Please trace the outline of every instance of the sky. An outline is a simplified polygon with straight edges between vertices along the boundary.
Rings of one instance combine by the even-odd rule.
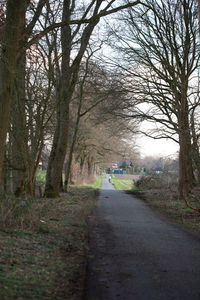
[[[150,156],[157,156],[161,157],[174,156],[172,155],[177,156],[177,152],[179,151],[179,144],[174,141],[170,139],[154,139],[141,134],[139,134],[136,138],[136,143],[138,147],[141,157]],[[147,121],[143,121],[140,125],[138,129],[149,134],[154,130],[164,127],[159,124],[160,123],[154,122],[150,122],[146,120]],[[149,106],[150,105],[144,104],[141,106],[143,111],[146,111]]]
[[[140,153],[142,157],[149,156],[154,156],[165,157],[173,155],[175,155],[179,149],[178,144],[171,140],[167,139],[158,140],[154,140],[150,138],[146,137],[138,137],[136,140]]]

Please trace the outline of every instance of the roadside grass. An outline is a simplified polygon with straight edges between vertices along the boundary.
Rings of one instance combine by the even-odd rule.
[[[65,299],[76,300],[82,297],[84,273],[88,248],[87,231],[87,218],[95,204],[95,193],[100,183],[101,179],[97,179],[98,184],[91,185],[84,188],[70,187],[70,192],[67,194],[62,194],[60,198],[54,199],[28,199],[24,200],[7,198],[0,200],[0,206],[0,299],[4,300],[11,299],[50,299],[54,300]]]
[[[112,184],[114,185],[115,189],[120,190],[130,191],[131,190],[137,190],[137,188],[134,188],[133,184],[133,180],[132,179],[124,178],[119,178],[115,177],[112,173],[111,180]]]

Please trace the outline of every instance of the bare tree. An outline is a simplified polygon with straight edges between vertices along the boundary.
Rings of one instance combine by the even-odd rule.
[[[125,62],[121,66],[125,71],[126,75],[126,88],[133,94],[127,108],[126,116],[147,120],[162,125],[159,130],[156,129],[153,136],[155,138],[170,138],[178,142],[180,146],[179,161],[179,193],[181,197],[187,194],[194,184],[191,141],[190,122],[189,117],[196,104],[196,98],[198,91],[197,69],[199,66],[199,49],[198,26],[197,10],[196,1],[180,0],[182,1],[162,1],[157,2],[150,0],[146,0],[144,6],[139,6],[134,10],[129,10],[129,17],[124,19],[127,31],[125,35],[118,40],[123,44],[119,47],[129,65],[128,68]]]
[[[200,32],[200,0],[198,0],[198,10],[199,24],[199,34]]]
[[[27,53],[26,45],[30,37],[33,33],[34,28],[38,21],[41,15],[43,7],[45,6],[46,0],[38,0],[35,5],[30,5],[30,1],[25,1],[23,6],[23,10],[21,13],[21,39],[19,45],[18,52],[18,56],[16,65],[15,80],[11,109],[11,124],[12,129],[10,132],[12,140],[11,145],[11,158],[10,158],[12,166],[14,166],[12,173],[12,182],[13,190],[14,194],[19,196],[23,193],[33,193],[33,189],[26,188],[31,185],[29,178],[33,177],[28,173],[32,168],[30,162],[31,160],[28,154],[29,132],[26,125],[27,118],[26,103],[26,75]]]
[[[101,47],[94,50],[87,51],[87,56],[82,63],[79,73],[79,78],[76,89],[74,93],[73,99],[71,107],[72,112],[70,114],[71,116],[74,115],[73,125],[71,131],[70,129],[71,143],[69,153],[68,152],[65,174],[65,190],[69,189],[68,188],[69,178],[70,172],[74,149],[76,144],[76,140],[78,135],[80,121],[83,127],[85,122],[81,122],[82,117],[85,120],[92,115],[97,119],[89,124],[94,128],[95,123],[100,122],[102,125],[106,112],[104,108],[107,102],[115,102],[115,109],[116,107],[116,102],[114,101],[116,98],[121,99],[120,91],[118,82],[115,78],[115,76],[104,67],[100,67],[97,62],[91,60],[92,57],[96,51],[100,50]],[[98,108],[101,104],[101,108],[98,115]],[[88,160],[90,161],[88,154],[87,156]]]
[[[73,16],[76,15],[77,9],[81,12],[81,7],[76,7],[75,1],[68,1],[64,0],[63,3],[62,24],[68,24],[61,28],[61,44],[62,50],[61,73],[61,91],[57,107],[57,123],[54,137],[53,144],[48,166],[45,192],[46,196],[55,197],[59,195],[60,180],[61,176],[68,143],[69,115],[69,105],[73,95],[78,78],[78,74],[82,59],[86,50],[94,30],[102,17],[111,14],[128,7],[137,5],[140,1],[137,1],[123,5],[117,5],[117,1],[108,1],[104,7],[103,2],[98,0],[92,2],[82,7],[82,16],[76,26],[72,25]],[[77,51],[72,53],[74,44]]]

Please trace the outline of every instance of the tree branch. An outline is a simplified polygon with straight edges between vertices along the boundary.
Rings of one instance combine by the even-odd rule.
[[[100,12],[90,18],[86,19],[74,20],[70,20],[69,23],[62,22],[56,23],[54,23],[49,26],[44,30],[37,34],[26,44],[26,48],[28,48],[35,43],[49,32],[53,30],[54,29],[62,27],[70,24],[71,25],[79,25],[92,23],[96,21],[100,18],[113,14],[121,10],[128,9],[126,8],[132,7],[141,3],[141,1],[139,0],[134,1],[136,2],[128,3],[129,4],[119,6],[115,8],[111,9],[107,11],[105,9],[100,11]],[[40,0],[42,1],[44,0]]]

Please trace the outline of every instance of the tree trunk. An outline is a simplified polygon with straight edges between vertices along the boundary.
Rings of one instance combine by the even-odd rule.
[[[13,137],[12,139],[11,164],[13,167],[13,193],[17,196],[21,196],[26,194],[27,190],[26,184],[30,175],[28,171],[29,166],[28,139],[28,134],[26,126],[26,110],[25,87],[26,65],[26,50],[24,47],[27,41],[27,37],[25,33],[26,19],[26,14],[28,3],[29,2],[25,1],[21,15],[21,27],[20,25],[22,39],[21,37],[19,46],[20,50],[20,55],[17,60],[16,67],[15,79],[14,84],[14,89],[12,102],[11,117],[12,130],[11,132]]]
[[[192,158],[191,139],[189,123],[188,118],[188,106],[186,96],[185,96],[181,103],[181,108],[179,114],[179,143],[180,147],[179,156],[179,198],[183,198],[188,195],[189,192],[194,185],[195,179],[194,181],[194,176],[192,162]]]
[[[13,184],[12,182],[13,192],[15,195],[20,196],[23,194],[28,194],[32,196],[34,195],[35,176],[36,168],[35,163],[38,162],[36,152],[40,154],[40,149],[37,149],[35,152],[29,153],[30,145],[28,142],[28,130],[26,124],[26,94],[25,90],[26,70],[26,50],[25,46],[27,43],[28,37],[30,37],[32,31],[41,13],[43,7],[45,3],[40,0],[37,7],[33,19],[27,26],[26,21],[26,14],[29,3],[30,2],[25,0],[24,3],[23,8],[21,11],[21,17],[20,28],[21,38],[19,44],[20,54],[18,57],[16,64],[16,71],[15,76],[13,97],[12,101],[11,120],[11,131],[12,139],[11,146],[12,148],[10,157],[11,167],[13,168],[12,172]],[[28,119],[31,119],[32,116],[29,115]]]
[[[92,176],[93,174],[94,176],[94,162],[93,157],[91,157],[89,156],[87,161],[88,167],[88,177]]]
[[[81,158],[80,156],[80,171],[79,176],[81,180],[83,176],[83,171],[86,157],[85,154],[82,154]]]
[[[57,197],[59,196],[60,186],[60,181],[61,179],[63,166],[66,153],[68,136],[68,124],[69,114],[65,106],[65,111],[62,112],[62,114],[57,121],[57,127],[54,136],[53,144],[48,164],[46,180],[45,192],[45,196],[48,197]],[[62,124],[59,124],[60,119],[60,118],[64,118],[63,122],[60,122]]]
[[[199,35],[200,33],[200,0],[198,0],[198,11],[199,25]]]
[[[61,95],[58,101],[58,105],[57,122],[56,131],[54,136],[52,148],[48,165],[46,181],[45,194],[48,197],[55,197],[59,196],[60,183],[60,179],[62,175],[63,167],[66,154],[67,150],[68,139],[69,117],[69,105],[77,82],[78,74],[81,62],[89,41],[91,35],[96,25],[99,21],[99,17],[87,25],[82,34],[80,41],[81,44],[78,53],[70,67],[71,57],[71,46],[72,42],[71,29],[69,24],[61,28],[62,61],[61,66]],[[63,11],[62,22],[66,23],[70,21],[70,16],[71,12],[70,7],[70,1],[64,0],[63,7]],[[101,2],[99,2],[96,8],[97,10]]]
[[[192,144],[192,157],[194,166],[195,178],[199,183],[200,180],[200,156],[198,143],[198,139],[195,128],[194,113],[195,111],[193,110],[191,114],[191,126]]]
[[[35,180],[37,168],[41,157],[43,146],[43,128],[35,128],[35,134],[32,135],[27,132],[34,127],[33,120],[33,112],[29,109],[28,113],[29,123],[26,127],[26,110],[25,87],[26,58],[26,52],[24,51],[21,55],[17,62],[16,71],[15,86],[15,90],[13,96],[13,102],[11,114],[12,130],[12,141],[11,162],[11,166],[13,170],[13,193],[17,196],[21,196],[27,194],[33,197],[35,193]]]
[[[64,189],[67,193],[68,189],[69,182],[70,176],[70,174],[72,162],[74,150],[74,147],[76,142],[78,131],[79,124],[80,120],[80,113],[82,105],[82,96],[81,99],[80,98],[78,109],[76,122],[72,139],[72,142],[70,148],[67,164],[66,163],[65,180]]]
[[[71,99],[72,93],[70,86],[70,63],[71,41],[71,32],[70,25],[61,28],[61,43],[62,47],[61,84],[61,90],[59,99],[57,99],[57,104],[58,108],[57,115],[57,121],[56,130],[54,135],[53,144],[48,165],[46,180],[45,196],[50,197],[55,197],[59,196],[60,184],[60,180],[62,176],[62,172],[67,148],[68,137],[69,113],[69,104]],[[63,11],[62,22],[68,22],[70,17],[70,1],[64,1],[63,7]]]
[[[27,139],[26,124],[25,101],[25,75],[26,57],[26,53],[23,53],[18,60],[16,68],[15,89],[13,95],[12,108],[11,112],[12,132],[12,136],[13,136],[11,164],[13,168],[13,193],[18,196],[20,196],[26,192],[25,183],[27,179],[27,167],[28,169],[27,162],[28,158],[27,157],[28,146]]]
[[[7,3],[6,19],[5,30],[3,35],[2,46],[0,57],[0,191],[3,191],[3,174],[2,170],[5,151],[6,137],[8,129],[9,123],[11,103],[13,89],[15,66],[16,68],[16,63],[20,38],[21,27],[21,23],[23,19],[24,0],[8,0]]]

